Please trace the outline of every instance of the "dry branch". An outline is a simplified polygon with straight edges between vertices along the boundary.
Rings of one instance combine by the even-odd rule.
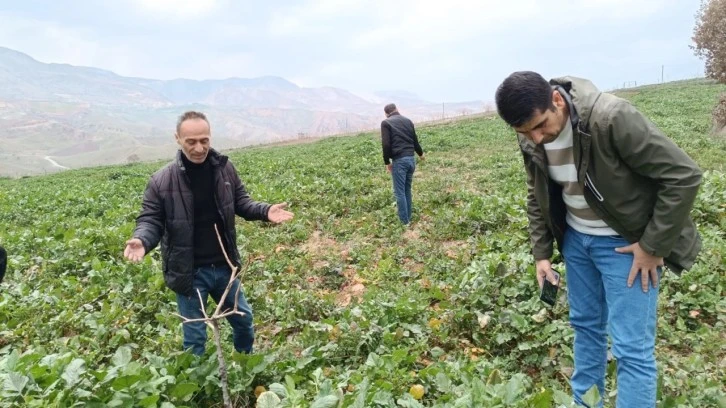
[[[175,313],[174,314],[182,319],[183,324],[202,322],[212,328],[219,365],[219,369],[220,383],[222,388],[224,408],[232,408],[232,405],[228,389],[228,379],[226,362],[222,351],[219,321],[229,316],[236,315],[245,316],[245,313],[238,310],[238,301],[241,282],[237,285],[234,300],[234,306],[232,310],[221,310],[223,305],[232,286],[237,278],[241,278],[242,273],[249,265],[249,259],[242,270],[235,266],[230,260],[224,246],[216,224],[214,226],[217,237],[224,256],[231,270],[229,281],[212,315],[207,315],[201,293],[197,288],[197,294],[199,298],[200,308],[204,317],[195,319],[190,319]]]

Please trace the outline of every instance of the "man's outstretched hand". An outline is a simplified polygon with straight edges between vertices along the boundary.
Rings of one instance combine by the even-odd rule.
[[[284,209],[287,207],[287,203],[279,203],[271,206],[268,211],[268,219],[269,221],[277,224],[292,220],[295,214]]]
[[[141,240],[137,238],[133,238],[126,242],[126,247],[124,251],[124,257],[133,262],[138,262],[142,260],[145,254],[145,249],[143,245]]]

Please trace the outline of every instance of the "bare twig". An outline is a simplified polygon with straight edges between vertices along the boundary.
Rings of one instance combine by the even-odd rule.
[[[212,315],[207,315],[201,293],[198,289],[197,292],[201,310],[204,318],[190,319],[175,313],[174,315],[180,317],[184,324],[202,322],[211,327],[213,332],[218,357],[220,382],[223,394],[224,407],[228,408],[232,407],[228,389],[227,369],[221,345],[221,338],[219,324],[219,320],[234,315],[245,316],[246,314],[238,310],[238,305],[239,293],[241,286],[241,282],[238,284],[235,292],[234,305],[233,309],[222,310],[223,305],[232,286],[237,278],[241,278],[242,272],[246,270],[250,263],[249,259],[241,270],[232,263],[226,251],[220,234],[216,224],[214,226],[220,247],[227,262],[231,270],[229,281]]]
[[[216,319],[211,322],[215,342],[217,350],[217,354],[219,366],[220,383],[222,387],[224,406],[226,408],[232,408],[231,400],[229,395],[228,386],[228,381],[226,363],[222,352],[221,341],[221,336],[219,328],[219,320]]]
[[[205,307],[204,301],[203,301],[200,290],[198,289],[197,288],[197,292],[200,303],[200,308],[205,319],[209,319],[209,317],[206,312]]]
[[[229,290],[237,276],[238,268],[231,262],[225,249],[223,243],[221,236],[215,223],[214,227],[217,235],[218,241],[222,250],[224,256],[230,268],[231,268],[230,279],[226,288],[222,295],[215,311],[214,315],[219,315],[222,307],[227,297]],[[235,298],[235,311],[237,307],[237,298]]]

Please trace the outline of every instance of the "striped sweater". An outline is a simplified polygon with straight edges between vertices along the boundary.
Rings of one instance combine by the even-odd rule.
[[[585,199],[583,189],[577,181],[577,171],[574,163],[573,146],[573,129],[568,120],[563,130],[553,142],[544,144],[548,163],[548,171],[551,178],[563,187],[563,198],[566,205],[566,221],[568,226],[579,232],[586,234],[600,236],[618,235],[590,208]]]

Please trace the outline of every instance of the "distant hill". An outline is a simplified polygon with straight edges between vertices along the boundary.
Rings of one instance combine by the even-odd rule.
[[[237,78],[198,81],[186,79],[162,80],[126,77],[101,69],[40,62],[20,52],[0,47],[0,136],[4,142],[0,155],[0,175],[16,176],[58,171],[64,167],[74,168],[155,159],[167,156],[176,149],[173,139],[175,120],[181,112],[192,109],[204,111],[209,116],[213,129],[214,145],[219,148],[239,147],[374,128],[381,122],[383,103],[396,102],[404,113],[416,121],[441,118],[441,104],[424,101],[417,96],[404,91],[379,92],[364,98],[342,89],[330,87],[303,88],[281,77]],[[462,104],[449,104],[447,110],[450,116],[482,110],[483,103],[476,101]]]

